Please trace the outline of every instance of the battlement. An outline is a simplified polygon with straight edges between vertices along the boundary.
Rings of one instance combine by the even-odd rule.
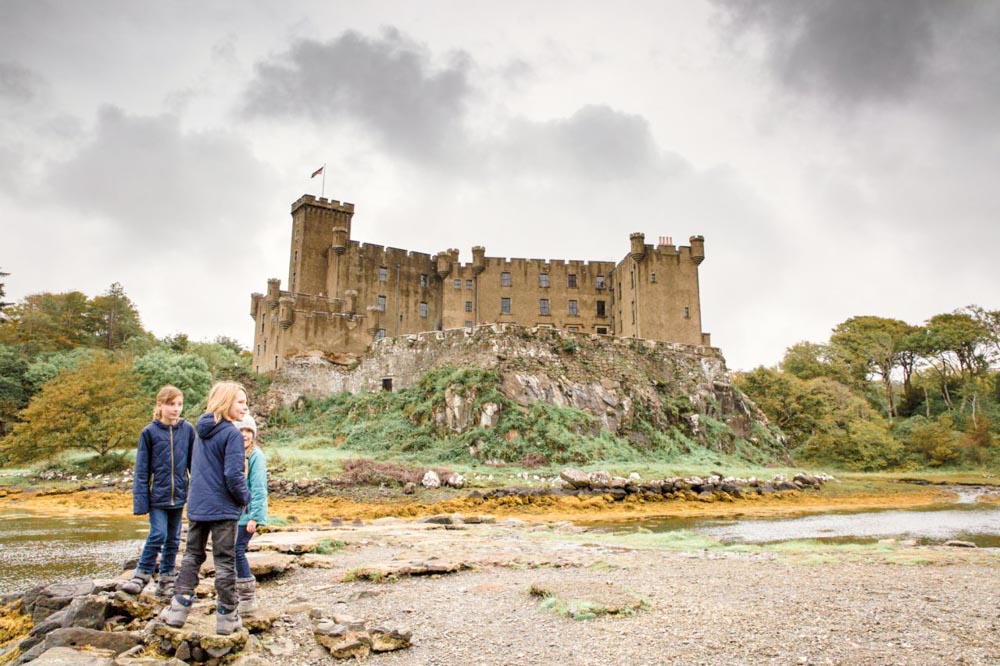
[[[311,206],[353,214],[355,210],[355,204],[346,202],[342,203],[336,200],[323,198],[305,194],[292,204],[291,209],[292,213],[304,206]]]

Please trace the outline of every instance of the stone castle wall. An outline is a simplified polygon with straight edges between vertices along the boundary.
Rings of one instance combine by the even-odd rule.
[[[294,356],[324,354],[361,358],[372,343],[388,337],[498,323],[561,329],[571,332],[668,341],[691,345],[711,344],[702,329],[697,267],[704,258],[704,239],[692,237],[692,247],[645,246],[642,233],[630,236],[631,251],[619,262],[486,257],[484,247],[472,247],[473,262],[459,263],[459,250],[451,249],[433,255],[350,240],[354,205],[306,195],[292,205],[293,226],[287,290],[275,278],[269,281],[267,294],[253,294],[250,311],[255,323],[254,367],[257,372],[273,372]]]

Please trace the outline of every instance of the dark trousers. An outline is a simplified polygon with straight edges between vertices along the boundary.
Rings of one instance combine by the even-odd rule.
[[[211,536],[213,558],[215,566],[215,585],[217,593],[217,605],[227,610],[235,609],[238,603],[235,587],[236,574],[235,569],[235,544],[237,532],[237,520],[224,520],[222,521],[191,521],[189,525],[185,552],[182,562],[181,569],[175,584],[175,593],[179,595],[191,596],[198,583],[200,569],[206,558],[206,543]]]
[[[235,549],[235,563],[237,579],[248,579],[253,577],[253,576],[246,554],[249,543],[254,534],[248,532],[245,525],[239,525]]]

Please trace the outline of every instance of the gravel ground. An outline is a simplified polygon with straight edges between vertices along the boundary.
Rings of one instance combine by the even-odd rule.
[[[369,663],[377,665],[626,664],[848,664],[881,665],[1000,664],[1000,554],[980,549],[974,556],[943,548],[920,549],[933,564],[902,565],[877,555],[796,558],[770,552],[762,555],[669,552],[592,543],[585,534],[566,535],[483,525],[466,532],[354,534],[347,548],[331,557],[332,569],[297,568],[260,586],[262,605],[288,614],[258,645],[261,662],[294,665],[330,663],[330,656],[314,642],[309,611],[346,614],[370,623],[412,630],[413,646],[405,650],[372,656]],[[541,600],[528,594],[533,583],[579,590],[579,597],[599,601],[603,590],[632,594],[647,600],[650,608],[628,615],[574,621],[542,608]],[[408,577],[385,583],[340,582],[346,573],[358,567],[388,564],[414,558],[469,562],[475,568],[448,575]]]

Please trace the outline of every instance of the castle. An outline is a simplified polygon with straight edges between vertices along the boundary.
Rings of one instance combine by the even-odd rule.
[[[278,370],[287,357],[318,352],[344,362],[359,358],[374,341],[390,336],[499,323],[556,328],[571,332],[657,340],[710,347],[710,335],[701,331],[698,267],[704,259],[704,237],[691,236],[689,246],[674,247],[670,238],[661,238],[658,246],[646,245],[643,233],[630,234],[630,251],[618,262],[487,257],[483,246],[472,247],[472,263],[460,264],[458,249],[449,249],[435,255],[361,243],[350,238],[355,205],[304,194],[291,206],[292,232],[287,291],[281,290],[280,279],[269,279],[266,294],[252,293],[251,315],[255,323],[253,366],[258,373]]]

